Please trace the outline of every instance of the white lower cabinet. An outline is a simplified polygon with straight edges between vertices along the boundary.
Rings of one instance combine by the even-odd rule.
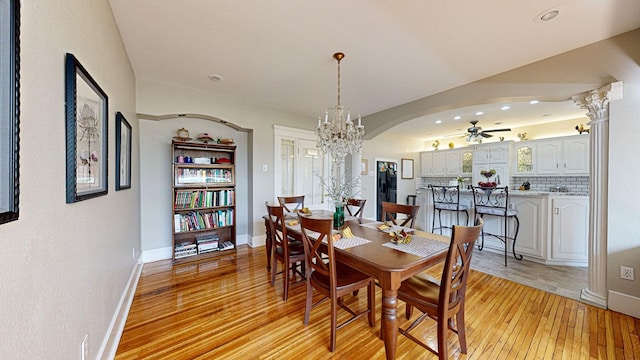
[[[586,265],[588,262],[588,239],[589,217],[589,205],[588,198],[583,198],[579,197],[569,198],[564,197],[562,198],[552,198],[552,221],[551,250],[549,256],[551,261],[571,262],[577,265]]]
[[[539,259],[544,259],[545,255],[547,239],[546,233],[547,225],[547,218],[548,196],[529,196],[515,197],[510,197],[510,201],[519,212],[520,227],[516,242],[516,253],[522,255]]]

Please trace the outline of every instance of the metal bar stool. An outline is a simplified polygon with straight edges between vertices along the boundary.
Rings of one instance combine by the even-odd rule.
[[[436,228],[440,230],[440,234],[442,235],[442,228],[452,229],[452,226],[442,226],[441,211],[451,211],[455,212],[456,218],[456,225],[460,225],[460,221],[459,216],[460,212],[464,212],[466,215],[465,226],[467,226],[469,219],[468,206],[460,203],[460,192],[459,185],[451,186],[438,186],[429,184],[428,187],[431,191],[433,200],[433,210],[434,208],[432,223],[432,232],[435,232]],[[439,222],[439,227],[435,228],[436,211]]]
[[[516,255],[515,246],[519,228],[518,210],[509,208],[509,201],[508,186],[500,187],[478,187],[472,186],[473,197],[476,217],[482,218],[486,215],[502,217],[504,224],[504,231],[503,235],[485,232],[483,227],[481,234],[481,241],[477,248],[482,251],[484,244],[484,236],[487,235],[497,238],[504,243],[504,265],[507,266],[508,240],[513,240],[512,249],[514,258],[518,260],[522,260],[522,255]],[[509,238],[509,219],[515,220],[516,226],[514,236]]]

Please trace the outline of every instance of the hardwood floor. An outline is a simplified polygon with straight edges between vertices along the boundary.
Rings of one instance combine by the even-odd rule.
[[[264,248],[253,249],[242,245],[235,254],[190,264],[174,265],[169,260],[145,264],[115,359],[385,359],[384,346],[379,337],[380,317],[380,289],[377,295],[377,325],[372,329],[364,319],[360,319],[338,331],[336,353],[329,352],[330,304],[326,302],[312,311],[309,326],[303,326],[305,291],[304,284],[291,287],[288,301],[282,301],[282,282],[277,280],[274,288],[270,285]],[[466,312],[468,355],[460,354],[456,335],[450,335],[448,343],[453,359],[640,359],[640,319],[593,307],[580,302],[473,270],[468,283]],[[399,359],[438,358],[400,334],[397,351]],[[413,332],[423,333],[424,339],[435,346],[435,322],[427,320]],[[365,308],[367,295],[361,292],[358,297],[347,296],[344,302]],[[405,326],[404,305],[399,305],[400,326]],[[442,269],[434,268],[429,272],[435,275]]]

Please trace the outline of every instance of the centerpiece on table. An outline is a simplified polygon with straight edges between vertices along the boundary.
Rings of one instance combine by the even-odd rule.
[[[325,196],[329,197],[335,207],[333,228],[339,229],[344,226],[345,219],[344,208],[348,199],[353,198],[359,193],[360,177],[358,177],[351,179],[347,179],[343,176],[338,175],[334,176],[330,174],[327,179],[324,178],[317,173],[313,174],[318,177],[321,185],[325,192]]]
[[[486,178],[486,181],[482,181],[478,182],[479,187],[490,188],[494,188],[498,185],[495,181],[491,181],[491,179],[495,174],[496,176],[496,171],[495,169],[492,169],[488,170],[481,170],[480,173],[482,176]]]

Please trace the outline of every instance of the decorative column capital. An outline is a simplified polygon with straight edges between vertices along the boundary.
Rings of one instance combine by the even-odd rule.
[[[572,96],[573,102],[579,107],[588,111],[586,115],[591,119],[591,124],[596,122],[607,121],[608,117],[609,102],[613,99],[618,99],[622,98],[622,82],[616,82],[604,86],[598,89],[596,89],[580,94]]]

